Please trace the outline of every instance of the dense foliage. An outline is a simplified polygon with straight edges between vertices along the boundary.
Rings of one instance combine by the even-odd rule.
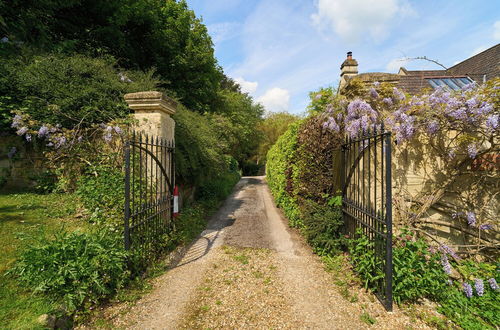
[[[259,124],[258,129],[262,135],[255,158],[257,164],[264,164],[266,160],[267,154],[270,148],[275,144],[278,139],[288,128],[291,124],[299,120],[298,116],[285,112],[270,112],[266,113],[263,119]]]
[[[318,254],[327,254],[337,251],[340,247],[341,225],[340,198],[336,189],[335,174],[331,170],[333,158],[331,152],[325,152],[325,148],[321,147],[322,144],[331,147],[330,141],[338,145],[329,133],[322,135],[310,134],[318,124],[318,120],[313,117],[291,124],[288,129],[268,152],[266,170],[268,184],[278,206],[282,208],[292,227],[300,228],[310,244]],[[311,177],[325,169],[327,170],[317,180],[311,181]]]
[[[184,1],[136,0],[5,1],[0,0],[0,132],[16,136],[27,145],[36,146],[45,158],[46,171],[37,176],[37,187],[44,192],[77,193],[79,217],[93,224],[90,232],[68,232],[26,248],[11,273],[27,288],[51,298],[68,313],[79,313],[102,300],[110,298],[134,277],[145,270],[145,265],[123,249],[123,143],[135,123],[123,98],[124,94],[137,91],[158,90],[180,102],[174,118],[176,123],[175,140],[176,183],[195,192],[196,201],[187,199],[173,230],[156,245],[164,253],[195,238],[206,225],[206,218],[230,192],[239,179],[242,165],[253,161],[261,134],[256,128],[261,121],[263,109],[233,81],[224,75],[215,58],[212,42],[205,26]],[[9,160],[14,162],[20,155],[21,147],[8,146]],[[8,177],[9,173],[1,173],[1,178]]]
[[[301,227],[312,246],[321,253],[330,253],[336,249],[317,249],[327,242],[328,246],[347,245],[354,268],[367,288],[375,289],[379,279],[384,276],[380,262],[373,253],[375,243],[362,235],[345,239],[339,235],[340,219],[331,213],[314,236],[306,223],[314,222],[315,214],[329,214],[338,192],[339,156],[336,155],[345,134],[354,139],[382,125],[394,135],[395,162],[398,166],[409,158],[416,160],[413,168],[421,168],[427,158],[433,165],[424,168],[433,173],[425,187],[429,188],[416,197],[406,195],[405,176],[396,183],[401,189],[393,196],[397,220],[395,230],[399,235],[394,238],[393,254],[394,274],[394,298],[397,303],[418,302],[425,298],[438,302],[440,311],[463,328],[493,328],[499,324],[498,265],[472,259],[464,259],[452,248],[439,242],[434,231],[425,230],[425,221],[432,221],[428,214],[429,207],[443,201],[444,192],[465,175],[474,183],[470,186],[498,188],[498,184],[487,185],[487,180],[494,180],[497,169],[485,155],[498,152],[499,124],[499,80],[495,79],[482,86],[469,86],[455,93],[439,89],[430,94],[410,98],[399,90],[387,84],[376,84],[353,91],[346,96],[334,96],[331,90],[323,89],[311,94],[310,116],[301,122],[291,126],[269,151],[267,170],[269,185],[278,205],[282,208],[293,226]],[[492,251],[498,222],[493,215],[479,208],[489,202],[470,193],[464,209],[453,208],[450,212],[453,223],[438,223],[470,236],[475,244],[459,248],[464,255]],[[455,196],[470,188],[468,181],[463,181]],[[469,169],[475,166],[482,170],[474,172]],[[404,226],[410,226],[410,231],[403,230]],[[325,236],[317,234],[328,232]]]
[[[35,292],[44,293],[63,302],[66,311],[72,313],[84,307],[88,307],[109,296],[125,285],[130,278],[131,273],[128,268],[128,253],[124,250],[120,240],[108,232],[80,233],[75,232],[70,234],[65,233],[57,235],[53,240],[45,240],[26,250],[21,256],[11,272],[17,275],[20,281]]]
[[[455,260],[456,255],[445,246],[439,249],[431,248],[422,238],[417,238],[407,230],[394,239],[393,252],[393,296],[396,303],[417,302],[425,298],[439,303],[439,311],[465,329],[493,329],[500,323],[500,290],[497,284],[499,279],[497,266],[486,263],[480,263],[468,260],[459,264]],[[379,279],[383,277],[383,273],[379,269],[380,265],[373,253],[374,243],[360,233],[357,238],[349,240],[350,258],[356,271],[362,278],[366,288],[375,289]],[[466,281],[461,280],[457,274],[453,276],[451,272],[452,266],[458,269]]]
[[[205,26],[184,1],[137,0],[114,1],[77,0],[65,2],[47,0],[9,3],[0,0],[0,54],[2,58],[0,65],[0,129],[8,132],[14,111],[29,115],[41,125],[59,125],[68,129],[109,123],[120,118],[126,118],[129,112],[123,98],[124,93],[137,91],[160,90],[179,101],[188,109],[208,117],[203,122],[217,139],[218,149],[225,154],[229,154],[242,165],[250,160],[256,152],[260,134],[256,129],[263,112],[262,106],[253,103],[252,98],[241,91],[239,85],[224,75],[215,58],[212,42]],[[198,154],[198,158],[210,157]]]
[[[206,28],[184,1],[138,0],[113,0],[109,1],[89,0],[79,0],[63,1],[46,0],[42,1],[0,1],[0,38],[5,38],[0,46],[0,51],[18,54],[20,46],[27,45],[32,48],[46,52],[83,53],[92,56],[108,54],[118,59],[120,65],[128,69],[148,70],[155,67],[163,82],[163,87],[168,88],[189,108],[202,112],[215,109],[211,108],[211,104],[216,97],[222,76],[221,70],[217,65],[211,40]]]
[[[125,71],[116,67],[116,62],[110,57],[92,58],[81,55],[43,55],[34,57],[27,60],[10,61],[5,65],[9,79],[9,92],[12,96],[12,102],[17,104],[18,109],[29,115],[34,119],[46,124],[59,125],[66,128],[72,128],[78,125],[87,126],[93,123],[109,122],[114,119],[127,117],[129,111],[123,98],[124,93],[155,89],[160,82],[153,76],[152,72],[145,73],[138,71]],[[119,77],[127,77],[125,81]]]

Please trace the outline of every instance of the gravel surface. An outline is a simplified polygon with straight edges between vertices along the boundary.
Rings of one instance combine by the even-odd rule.
[[[333,275],[324,269],[324,265],[296,232],[288,228],[285,221],[275,206],[263,177],[244,177],[218,212],[211,219],[207,228],[173,268],[163,275],[155,279],[153,291],[141,299],[133,306],[123,304],[111,307],[104,315],[115,328],[148,329],[359,329],[370,328],[379,329],[415,329],[428,328],[420,320],[410,318],[397,309],[388,314],[373,295],[359,288],[352,288],[356,293],[356,302],[351,302],[342,295]]]

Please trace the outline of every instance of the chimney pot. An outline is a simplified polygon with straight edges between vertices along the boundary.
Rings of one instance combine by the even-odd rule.
[[[347,53],[347,59],[352,59],[352,52],[350,51],[348,52]]]

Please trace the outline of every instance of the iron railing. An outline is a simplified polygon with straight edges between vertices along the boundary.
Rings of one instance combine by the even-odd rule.
[[[342,147],[343,152],[342,163],[342,210],[346,234],[352,237],[359,237],[360,234],[365,236],[371,242],[368,246],[375,259],[375,263],[372,276],[376,278],[375,293],[387,310],[392,311],[392,196],[391,165],[391,132],[385,132],[382,126],[381,130],[368,131],[358,138],[347,138]]]
[[[134,133],[129,140],[125,141],[124,147],[125,175],[125,197],[124,242],[126,250],[137,249],[141,255],[149,258],[162,247],[162,238],[172,230],[174,176],[174,142],[156,137]]]

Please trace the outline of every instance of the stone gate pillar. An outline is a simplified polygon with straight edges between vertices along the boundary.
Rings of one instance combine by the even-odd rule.
[[[167,192],[168,188],[173,189],[175,182],[175,174],[173,157],[173,153],[169,147],[175,146],[175,122],[170,116],[176,112],[177,103],[172,99],[160,92],[154,91],[147,91],[127,94],[124,97],[130,108],[134,111],[133,116],[137,121],[132,128],[137,133],[142,133],[138,144],[136,139],[132,145],[132,152],[135,152],[135,164],[137,164],[137,157],[142,160],[139,173],[144,190],[152,194],[157,194],[156,198],[159,199],[163,193]]]
[[[176,112],[177,102],[160,92],[154,91],[148,91],[144,92],[130,93],[123,96],[131,109],[134,110],[134,118],[138,120],[138,123],[135,129],[138,132],[162,138],[174,142],[175,122],[170,116]]]

